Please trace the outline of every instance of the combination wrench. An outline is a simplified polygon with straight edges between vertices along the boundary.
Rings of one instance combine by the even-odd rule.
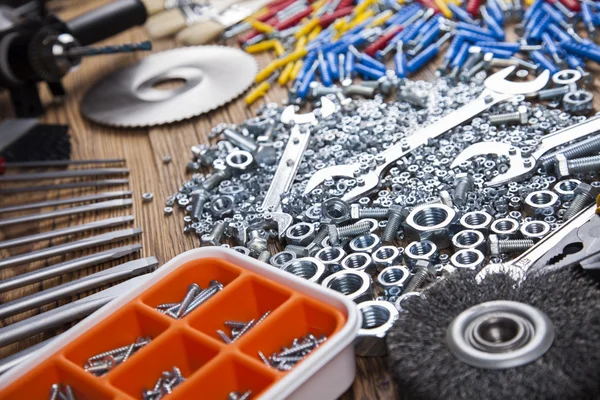
[[[352,201],[369,193],[376,189],[384,172],[399,159],[407,155],[416,149],[427,144],[430,140],[434,139],[485,111],[496,104],[510,99],[517,95],[533,95],[545,87],[549,79],[549,70],[544,70],[534,81],[524,82],[513,82],[506,79],[515,69],[515,65],[496,72],[484,81],[485,88],[478,97],[464,106],[459,108],[438,120],[405,138],[395,145],[377,155],[374,160],[376,165],[361,175],[361,163],[331,166],[318,171],[310,178],[303,194],[308,194],[326,180],[336,177],[356,178],[361,177],[361,183],[345,194],[342,199],[346,201]]]
[[[510,166],[506,171],[497,175],[485,183],[486,186],[494,187],[508,183],[512,181],[520,181],[527,178],[532,175],[539,166],[540,162],[545,158],[561,152],[552,150],[576,140],[584,138],[600,130],[600,115],[566,128],[554,132],[543,137],[539,146],[530,156],[524,156],[519,148],[515,147],[509,143],[499,142],[480,142],[472,144],[463,150],[456,158],[451,165],[451,168],[455,168],[472,158],[490,154],[508,157],[510,161]]]

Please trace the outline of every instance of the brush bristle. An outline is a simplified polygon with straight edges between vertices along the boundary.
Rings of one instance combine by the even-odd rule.
[[[389,363],[396,383],[406,399],[542,399],[600,399],[600,290],[596,283],[571,268],[555,273],[530,277],[515,289],[515,281],[504,274],[494,274],[487,277],[481,284],[477,284],[473,274],[456,273],[447,278],[445,282],[430,289],[424,297],[411,297],[402,304],[404,310],[394,328],[388,335]],[[535,307],[546,313],[555,326],[556,334],[552,347],[538,360],[523,366],[504,370],[479,369],[466,364],[455,358],[446,345],[446,331],[453,319],[466,309],[481,303],[495,300],[510,300],[525,303]]]

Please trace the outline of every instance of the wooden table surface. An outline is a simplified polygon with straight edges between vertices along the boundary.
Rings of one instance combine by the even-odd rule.
[[[241,97],[212,112],[181,123],[147,129],[113,129],[94,124],[84,119],[79,110],[79,103],[86,91],[100,78],[143,58],[147,54],[124,54],[91,58],[83,61],[80,69],[70,74],[64,81],[68,95],[61,101],[52,102],[46,91],[45,100],[47,109],[42,122],[68,124],[71,130],[74,159],[111,158],[125,158],[129,170],[129,190],[133,191],[133,209],[120,209],[81,216],[69,217],[9,228],[0,232],[0,240],[12,237],[60,228],[115,216],[135,214],[134,226],[144,228],[141,238],[129,241],[143,244],[143,256],[156,256],[161,264],[184,251],[199,247],[198,237],[183,234],[182,215],[178,212],[169,217],[163,215],[164,200],[190,177],[185,171],[186,163],[191,159],[190,146],[208,142],[208,134],[213,126],[222,122],[237,124],[253,116],[261,101],[248,109]],[[397,397],[384,359],[357,359],[357,377],[352,387],[342,398],[372,399]],[[125,186],[118,188],[79,189],[0,197],[0,206],[63,197],[68,197],[112,190],[128,190]],[[6,293],[0,294],[0,302],[6,302],[106,268],[108,263],[98,267],[67,275]],[[0,279],[87,254],[110,248],[106,247],[34,263],[30,265],[0,271]],[[72,1],[60,2],[65,8],[58,13],[66,19],[109,2],[104,0]],[[1,358],[53,336],[61,331],[51,331],[0,349]],[[112,38],[107,43],[125,43],[146,40],[147,36],[143,28],[136,28]],[[7,319],[3,324],[11,323],[69,302],[63,301]],[[285,88],[275,87],[268,94],[266,102],[280,102],[288,96]],[[0,254],[3,257],[48,246],[48,241],[29,246],[22,246]],[[7,93],[2,93],[0,113],[2,118],[13,117]],[[154,52],[176,47],[173,40],[154,41]],[[435,76],[431,67],[416,75],[414,79],[431,79]],[[270,55],[263,54],[256,57],[260,67],[264,66],[272,59]],[[141,195],[146,192],[154,193],[154,202],[143,204]],[[69,241],[92,235],[88,233],[68,237]],[[163,164],[163,156],[172,156],[172,163]],[[52,245],[66,242],[65,238],[51,240]]]

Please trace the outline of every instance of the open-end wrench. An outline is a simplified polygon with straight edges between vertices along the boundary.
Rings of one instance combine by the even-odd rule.
[[[499,142],[479,142],[471,145],[463,150],[456,158],[451,165],[451,169],[474,157],[490,154],[508,157],[510,161],[510,167],[504,172],[497,175],[485,183],[486,186],[498,186],[513,181],[519,181],[527,178],[537,170],[540,161],[542,157],[558,147],[566,144],[572,141],[583,138],[600,130],[600,115],[572,126],[554,132],[543,137],[539,146],[530,156],[524,156],[519,148],[515,147],[509,143]]]
[[[304,193],[309,193],[326,180],[336,177],[354,178],[359,176],[365,181],[345,194],[342,199],[346,201],[352,201],[369,193],[377,188],[382,174],[394,163],[414,150],[426,144],[431,140],[460,125],[500,102],[510,99],[516,95],[532,95],[546,86],[549,78],[549,71],[545,70],[535,80],[527,82],[510,82],[505,78],[512,73],[516,67],[511,66],[492,75],[484,81],[485,88],[479,96],[471,102],[407,137],[375,157],[376,166],[364,174],[359,173],[361,164],[337,165],[319,170],[309,180]]]
[[[280,236],[284,235],[287,229],[294,220],[289,214],[281,212],[281,196],[288,191],[295,178],[301,161],[310,139],[310,131],[309,126],[317,124],[318,118],[327,118],[335,112],[336,108],[335,104],[329,99],[321,97],[321,108],[312,112],[304,114],[296,114],[295,106],[289,106],[281,113],[281,122],[288,124],[293,124],[290,133],[290,137],[283,153],[269,189],[262,204],[263,209],[271,214],[272,219],[277,225],[277,229]]]

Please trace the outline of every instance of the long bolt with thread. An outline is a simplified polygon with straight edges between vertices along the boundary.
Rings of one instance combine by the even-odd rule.
[[[509,240],[502,240],[498,242],[498,247],[501,254],[507,254],[521,252],[527,250],[535,245],[535,242],[531,239],[511,239]]]
[[[600,150],[600,136],[594,136],[579,142],[564,147],[557,151],[552,152],[542,156],[539,160],[544,170],[548,171],[552,171],[557,163],[557,155],[560,154],[568,160],[572,159],[596,152]]]
[[[529,118],[529,109],[525,106],[519,106],[516,112],[504,113],[505,114],[490,115],[489,120],[490,124],[494,125],[511,124],[525,124]]]
[[[569,207],[563,216],[563,221],[567,221],[576,215],[588,205],[592,203],[595,199],[588,194],[580,193],[574,197],[570,203]]]
[[[575,159],[570,159],[566,160],[566,166],[568,171],[568,175],[582,174],[589,172],[597,172],[600,168],[600,156],[592,156],[590,157],[586,157]]]
[[[428,261],[422,260],[418,260],[414,268],[414,274],[410,280],[408,284],[404,290],[404,293],[413,292],[420,288],[429,278],[431,274],[431,265]]]
[[[400,226],[402,222],[402,212],[403,208],[400,206],[392,205],[389,210],[387,224],[385,228],[381,238],[382,242],[389,243],[396,239]]]

